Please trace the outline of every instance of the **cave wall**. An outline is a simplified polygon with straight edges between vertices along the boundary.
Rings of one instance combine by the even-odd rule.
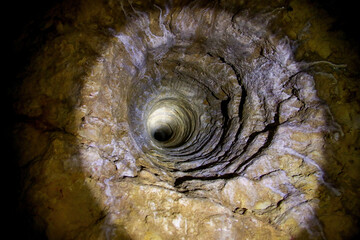
[[[26,68],[19,70],[16,81],[10,90],[14,116],[12,126],[13,146],[19,180],[16,204],[18,220],[28,238],[65,239],[350,239],[358,233],[359,214],[359,95],[359,63],[357,47],[344,30],[332,28],[337,21],[322,6],[311,1],[100,1],[65,1],[57,3],[41,18],[29,24],[15,44],[26,57]],[[151,134],[159,121],[173,129],[172,138],[160,142]]]

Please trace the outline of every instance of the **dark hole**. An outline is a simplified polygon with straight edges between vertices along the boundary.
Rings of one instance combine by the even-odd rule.
[[[163,126],[158,128],[153,132],[153,138],[158,141],[163,142],[167,141],[171,138],[173,133],[170,127]]]
[[[228,105],[231,99],[230,97],[228,98],[227,99],[222,101],[221,104],[221,111],[223,116],[224,116],[226,122],[229,118],[228,113]]]

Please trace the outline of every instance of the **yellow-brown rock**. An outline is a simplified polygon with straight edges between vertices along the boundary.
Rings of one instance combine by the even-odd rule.
[[[167,239],[349,239],[359,233],[357,227],[360,218],[359,185],[360,170],[359,137],[360,120],[359,103],[359,60],[341,31],[328,31],[336,20],[310,1],[126,1],[78,0],[61,2],[50,10],[47,17],[31,26],[44,36],[41,41],[33,35],[31,28],[23,33],[22,39],[32,39],[38,48],[30,57],[30,62],[13,91],[15,119],[13,133],[20,179],[18,206],[30,230],[24,233],[30,236],[42,236],[48,239]]]

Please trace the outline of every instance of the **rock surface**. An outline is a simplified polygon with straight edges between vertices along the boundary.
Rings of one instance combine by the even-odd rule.
[[[46,39],[34,56],[15,94],[14,110],[19,117],[14,132],[21,172],[21,191],[19,206],[29,217],[34,229],[50,239],[337,239],[347,239],[357,234],[360,214],[359,189],[360,160],[359,149],[359,130],[360,126],[358,58],[340,31],[328,32],[332,19],[323,11],[304,1],[99,1],[64,1],[51,11],[42,28]],[[150,113],[167,105],[161,118],[174,108],[168,122],[179,138],[162,143],[156,142],[150,133],[155,126]],[[181,123],[173,125],[173,119]]]

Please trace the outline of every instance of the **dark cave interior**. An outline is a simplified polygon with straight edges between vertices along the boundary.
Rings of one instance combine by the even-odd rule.
[[[20,199],[22,182],[21,171],[18,166],[19,150],[19,146],[13,143],[13,129],[16,123],[31,121],[24,116],[17,114],[13,108],[13,102],[17,100],[13,96],[18,90],[25,76],[33,74],[29,70],[25,70],[33,59],[33,55],[37,53],[43,46],[47,42],[57,37],[53,25],[49,27],[43,25],[47,21],[49,10],[65,2],[60,0],[40,1],[32,1],[8,2],[4,5],[3,24],[5,28],[5,44],[6,60],[5,64],[6,78],[4,78],[6,93],[3,97],[5,102],[5,115],[6,115],[4,127],[5,131],[5,150],[6,154],[5,173],[3,179],[6,190],[5,198],[7,202],[5,206],[6,211],[6,215],[11,220],[6,220],[11,238],[18,239],[47,239],[43,231],[35,228],[33,223],[32,216],[18,209]],[[353,47],[354,52],[359,55],[359,51],[360,33],[356,30],[357,16],[357,8],[352,1],[348,0],[344,1],[334,0],[309,0],[308,2],[317,8],[322,9],[329,14],[331,18],[335,19],[331,26],[330,31],[344,31],[343,40],[349,42]],[[153,138],[162,143],[166,143],[173,135],[171,127],[163,125],[152,131]],[[127,239],[128,235],[119,232],[120,239]],[[292,11],[290,1],[286,1],[288,6],[288,11]],[[359,213],[348,213],[356,218],[359,218]],[[76,5],[76,1],[67,1],[66,4],[71,4]],[[300,234],[296,239],[307,239],[307,235],[303,238]],[[345,239],[358,239],[358,235]],[[253,135],[254,140],[262,136]],[[187,175],[184,175],[182,179],[188,179]],[[178,178],[176,182],[181,182],[182,178]],[[352,77],[359,79],[360,75]],[[157,239],[150,236],[148,239]],[[268,128],[263,130],[264,134]]]

